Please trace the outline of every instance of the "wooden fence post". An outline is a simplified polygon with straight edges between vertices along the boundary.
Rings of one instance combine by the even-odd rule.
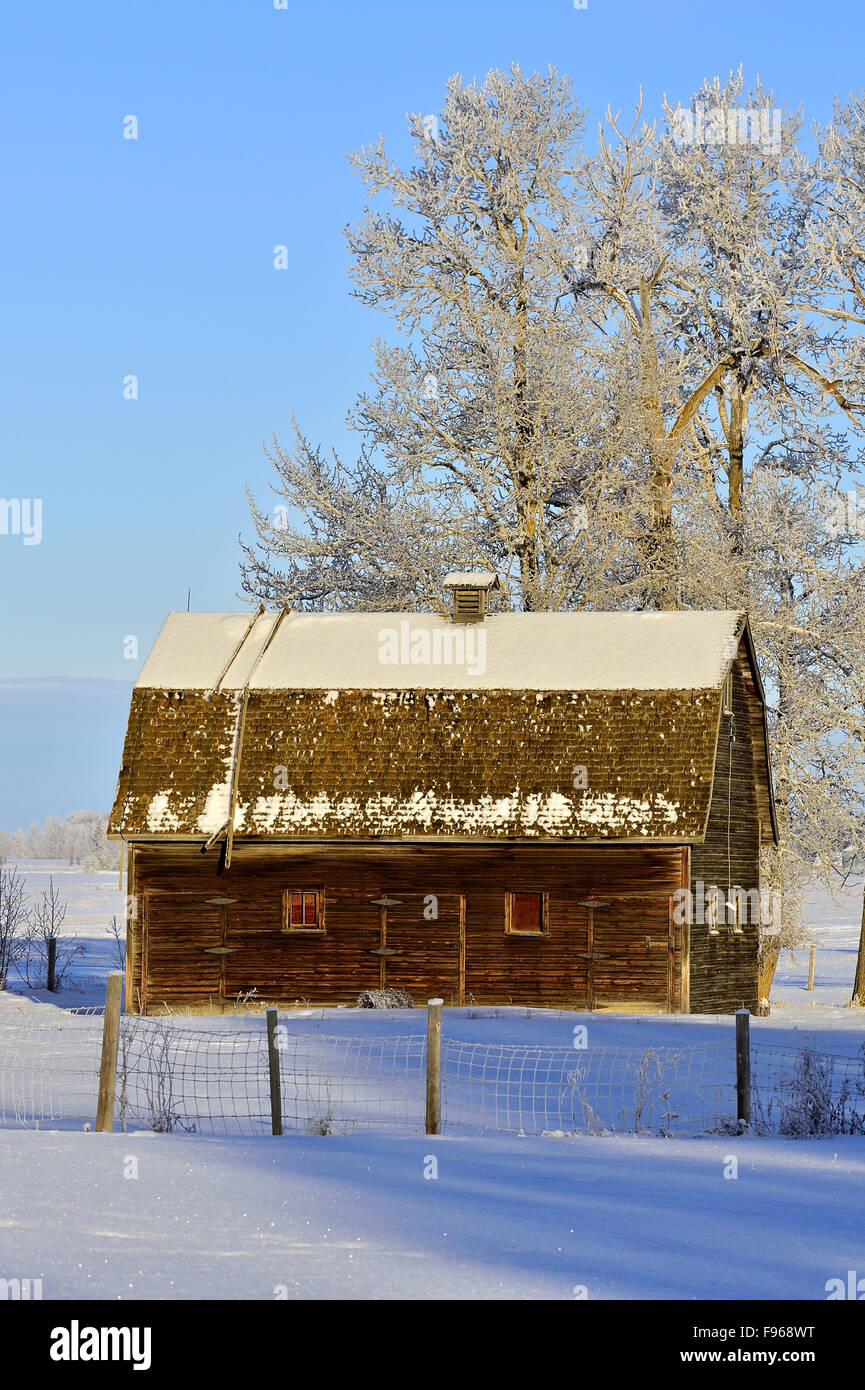
[[[276,1008],[268,1008],[266,1014],[271,1114],[273,1135],[283,1135],[281,1103],[280,1068],[277,1037],[278,1012]]]
[[[441,1008],[444,1001],[440,998],[428,1000],[428,1021],[426,1091],[426,1133],[430,1135],[440,1134],[441,1118]]]
[[[57,943],[56,938],[50,937],[47,942],[46,990],[49,992],[56,992],[56,951]]]
[[[814,985],[814,979],[816,958],[817,944],[812,942],[810,948],[809,968],[807,990],[812,992]]]
[[[110,972],[107,977],[101,1061],[96,1126],[96,1132],[111,1132],[113,1127],[122,986],[124,977],[122,972]]]
[[[748,1009],[740,1009],[735,1014],[736,1032],[736,1078],[737,1100],[737,1118],[741,1125],[750,1127],[751,1117],[751,1078],[749,1032],[750,1015]]]

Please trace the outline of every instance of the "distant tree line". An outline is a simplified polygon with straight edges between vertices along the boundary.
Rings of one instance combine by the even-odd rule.
[[[64,818],[49,816],[42,826],[35,822],[27,829],[8,832],[0,830],[0,861],[23,859],[51,859],[78,865],[89,871],[116,869],[119,864],[119,846],[107,840],[108,815],[91,811],[74,811]]]

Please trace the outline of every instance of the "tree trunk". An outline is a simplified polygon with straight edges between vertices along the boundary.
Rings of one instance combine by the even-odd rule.
[[[641,318],[640,356],[641,394],[645,425],[645,440],[651,464],[650,507],[650,538],[648,548],[649,589],[652,605],[663,610],[675,610],[678,606],[676,540],[673,525],[672,465],[675,447],[666,432],[661,409],[657,343],[652,328],[649,289],[643,277],[640,284]]]
[[[524,272],[519,272],[514,323],[514,411],[516,482],[515,500],[518,522],[518,535],[515,547],[520,573],[522,606],[524,611],[534,611],[540,604],[540,574],[538,558],[538,502],[536,494],[536,468],[533,414],[528,399],[528,374],[527,353],[528,331],[528,303]]]
[[[760,947],[758,965],[758,1004],[761,1014],[768,1015],[768,1002],[771,989],[780,954],[781,945],[777,937],[762,940]]]
[[[744,420],[745,416],[744,403],[741,390],[737,391],[731,402],[730,415],[730,427],[728,437],[728,506],[731,529],[731,546],[734,557],[743,554],[743,505],[744,483]]]
[[[865,1007],[865,889],[863,889],[863,909],[860,930],[860,936],[856,969],[853,986],[852,1003],[861,1007]]]

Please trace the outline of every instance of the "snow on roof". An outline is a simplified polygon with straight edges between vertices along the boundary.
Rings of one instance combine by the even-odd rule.
[[[250,613],[171,613],[166,620],[136,682],[136,687],[209,690],[221,680],[221,690],[241,689],[248,679],[251,689],[400,690],[690,690],[719,688],[734,655],[744,615],[733,610],[623,613],[512,613],[489,616],[484,622],[462,625],[436,615],[412,613],[286,613],[263,657],[262,651],[279,615],[262,613],[251,625]]]
[[[468,571],[466,572],[452,572],[446,575],[443,581],[443,588],[472,588],[489,589],[493,587],[499,588],[500,586],[497,576],[491,572],[485,571]]]

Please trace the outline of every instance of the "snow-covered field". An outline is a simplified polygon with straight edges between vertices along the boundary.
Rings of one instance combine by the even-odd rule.
[[[582,1285],[590,1298],[722,1299],[822,1299],[827,1280],[865,1269],[865,1139],[792,1142],[613,1139],[383,1139],[370,1136],[244,1140],[201,1139],[154,1135],[4,1133],[0,1268],[7,1277],[42,1277],[45,1298],[272,1298],[281,1284],[290,1298],[572,1298]],[[738,1179],[724,1178],[731,1156],[739,1159]],[[431,1157],[437,1160],[438,1177],[427,1179]]]
[[[6,867],[20,872],[25,882],[25,888],[31,907],[52,881],[68,908],[61,935],[84,947],[84,954],[73,965],[61,994],[53,996],[43,991],[24,990],[27,997],[42,1000],[67,1008],[104,1003],[106,972],[119,968],[118,951],[109,929],[112,916],[123,928],[124,896],[118,886],[118,873],[105,871],[88,872],[60,861],[22,860],[8,861]],[[20,986],[12,976],[9,987],[17,992]]]
[[[110,1136],[48,1129],[0,1129],[0,1278],[42,1278],[45,1298],[574,1298],[582,1287],[590,1298],[714,1299],[824,1299],[827,1280],[865,1269],[865,1137],[808,1140],[711,1137],[669,1139],[620,1133],[600,1137],[449,1132],[438,1138],[395,1132],[236,1138],[134,1131]],[[865,1036],[865,1015],[844,1006],[852,984],[861,900],[854,894],[836,905],[815,896],[810,915],[820,944],[814,992],[806,992],[807,952],[781,957],[770,1019],[752,1021],[754,1044],[792,1045],[809,1038],[822,1050],[852,1058]],[[589,1049],[682,1049],[731,1044],[731,1019],[576,1015],[556,1011],[488,1008],[445,1012],[445,1036],[468,1047],[568,1048],[578,1022],[589,1027]],[[116,877],[39,864],[24,866],[31,895],[44,887],[50,870],[70,903],[67,927],[87,945],[73,989],[53,997],[15,987],[0,997],[0,1063],[26,1024],[58,1017],[58,1008],[101,1002],[105,971],[117,966],[107,922],[123,910]],[[287,1025],[295,1039],[401,1037],[423,1032],[423,1013],[305,1009],[289,1014]],[[260,1032],[262,1017],[179,1018],[171,1026],[192,1032]]]

